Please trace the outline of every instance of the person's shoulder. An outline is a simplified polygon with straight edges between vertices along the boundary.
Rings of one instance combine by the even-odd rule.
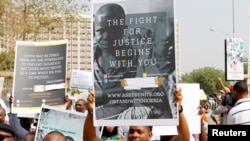
[[[242,104],[249,104],[250,106],[250,98],[242,98],[244,99],[239,99],[234,105],[231,109],[233,109]]]
[[[239,102],[250,102],[250,98],[249,97],[247,98],[239,99]]]
[[[249,104],[250,106],[250,98],[243,98],[245,99],[240,99],[234,104],[235,105],[231,107],[228,111],[228,116],[232,115],[233,114],[239,110],[243,109],[242,108],[242,107],[246,107],[245,103],[246,104]]]

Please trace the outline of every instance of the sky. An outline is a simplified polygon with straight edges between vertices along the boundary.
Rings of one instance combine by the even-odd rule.
[[[188,73],[192,72],[193,70],[205,67],[215,67],[213,68],[224,70],[225,64],[224,55],[225,51],[224,46],[224,39],[229,37],[229,38],[233,37],[242,38],[244,42],[244,46],[248,53],[249,39],[249,0],[184,0],[175,0],[175,18],[179,21],[180,27],[180,43],[181,61],[180,66],[181,70],[181,74]],[[216,31],[209,31],[210,27],[216,29]],[[234,6],[232,5],[234,1]]]
[[[224,71],[225,65],[224,55],[225,51],[224,44],[224,39],[234,37],[243,39],[245,49],[248,53],[249,45],[249,6],[250,8],[249,0],[175,0],[175,19],[178,20],[180,27],[180,73],[181,75],[192,72],[194,70],[206,67],[213,67]],[[216,30],[214,31],[209,31],[210,27]],[[246,57],[248,55],[246,52]]]

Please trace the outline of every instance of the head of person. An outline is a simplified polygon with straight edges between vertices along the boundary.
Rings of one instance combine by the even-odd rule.
[[[66,137],[64,136],[65,135],[58,131],[52,131],[50,132],[44,137],[43,141],[67,141]]]
[[[116,4],[105,4],[98,9],[95,15],[94,28],[95,26],[95,41],[99,46],[102,49],[110,49],[110,47],[112,47],[115,40],[121,39],[124,35],[124,29],[126,28],[125,21],[125,12],[123,8],[120,5]]]
[[[134,141],[132,140],[141,141],[150,141],[153,135],[152,131],[153,127],[151,126],[130,126],[127,138],[128,138],[128,141]]]
[[[15,134],[16,136],[14,129],[9,125],[4,123],[0,123],[0,140],[3,141],[15,141]]]
[[[34,120],[34,118],[20,117],[19,120],[20,118],[20,123],[22,127],[26,129],[28,131],[30,131],[31,125],[33,124]]]
[[[114,131],[117,131],[118,129],[118,127],[116,126],[105,126],[104,129],[105,131],[110,133]]]
[[[205,101],[204,106],[203,106],[207,113],[209,112],[211,105],[209,101],[207,101],[209,100]]]
[[[243,98],[247,98],[248,96],[248,87],[246,81],[242,80],[243,81],[239,81],[234,84],[233,90],[234,98],[236,101]]]
[[[73,103],[71,99],[69,99],[66,109],[71,109],[72,103]]]
[[[0,107],[0,123],[4,123],[5,122],[6,112],[4,108],[2,107]]]
[[[118,126],[104,126],[103,130],[102,137],[103,140],[107,140],[109,137],[111,140],[118,139],[117,134],[118,136]]]
[[[75,104],[75,109],[76,111],[84,113],[87,107],[87,104],[85,100],[83,99],[78,99]]]
[[[24,141],[34,141],[35,139],[35,133],[31,132],[27,133],[24,139]]]

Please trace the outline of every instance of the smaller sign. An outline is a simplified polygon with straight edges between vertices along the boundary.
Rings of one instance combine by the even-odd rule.
[[[225,68],[226,72],[225,70],[226,79],[227,81],[231,81],[244,80],[244,47],[243,40],[240,38],[227,38],[225,41],[225,52],[226,52],[225,56],[225,60],[226,64]]]
[[[93,84],[92,73],[88,71],[73,69],[72,68],[71,79],[71,88],[87,89],[91,89],[93,88]]]
[[[56,131],[61,132],[65,136],[69,138],[73,138],[73,140],[78,141],[82,140],[83,138],[83,128],[86,117],[87,116],[82,113],[78,112],[59,108],[54,107],[45,105],[43,105],[39,116],[37,129],[36,130],[35,140],[38,141],[43,141],[44,137],[50,132],[52,131]]]

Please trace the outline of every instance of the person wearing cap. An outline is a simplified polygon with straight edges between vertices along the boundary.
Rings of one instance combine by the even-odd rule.
[[[15,136],[16,136],[15,132],[11,126],[7,124],[3,123],[0,123],[0,140],[3,141],[15,141]]]
[[[20,121],[17,116],[17,114],[13,113],[9,112],[11,113],[8,113],[9,119],[9,125],[12,127],[16,134],[16,137],[19,139],[24,139],[25,137],[30,131],[26,129],[22,126]],[[9,106],[11,110],[12,107],[13,98],[11,95],[9,98]]]

